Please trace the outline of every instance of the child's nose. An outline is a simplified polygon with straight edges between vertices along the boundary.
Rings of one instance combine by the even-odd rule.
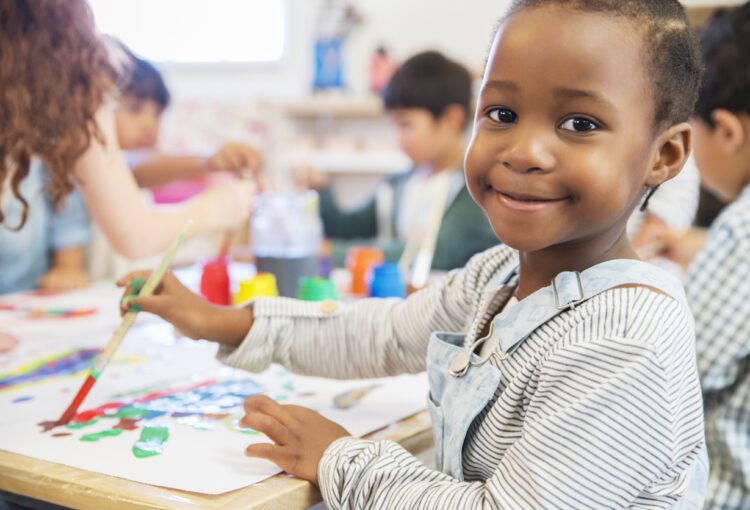
[[[498,154],[499,163],[513,171],[525,173],[534,171],[547,172],[554,167],[554,157],[552,153],[545,133],[539,131],[532,128],[523,128],[518,125],[514,131],[514,136]]]

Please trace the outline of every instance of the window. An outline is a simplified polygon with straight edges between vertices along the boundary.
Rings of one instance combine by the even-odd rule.
[[[162,62],[197,63],[245,62],[271,62],[279,60],[283,54],[285,34],[285,0],[89,0],[98,27],[101,32],[115,36],[135,52],[150,60]]]

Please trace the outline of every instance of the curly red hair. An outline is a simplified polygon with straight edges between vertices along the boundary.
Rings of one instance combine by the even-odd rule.
[[[76,161],[90,145],[92,136],[102,139],[94,118],[96,113],[114,87],[118,74],[110,60],[104,43],[96,33],[92,15],[85,0],[1,0],[0,5],[0,127],[0,193],[9,174],[12,193],[23,204],[24,212],[19,228],[24,225],[28,212],[28,202],[20,195],[19,186],[28,174],[32,155],[40,157],[48,167],[50,175],[49,191],[56,206],[73,188],[72,172]],[[6,220],[0,209],[0,225]]]

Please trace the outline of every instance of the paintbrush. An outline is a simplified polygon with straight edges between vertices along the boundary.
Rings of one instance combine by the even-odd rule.
[[[124,314],[121,324],[115,331],[105,347],[95,360],[87,377],[71,403],[58,420],[57,425],[67,424],[72,419],[85,398],[117,350],[129,328],[133,325],[137,316],[137,311],[129,311]],[[165,253],[159,265],[149,276],[138,293],[138,297],[146,297],[152,295],[154,291],[169,267],[176,252],[185,239],[193,221],[188,222]]]

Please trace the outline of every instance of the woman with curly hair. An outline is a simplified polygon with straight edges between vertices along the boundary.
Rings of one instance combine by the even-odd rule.
[[[56,207],[77,185],[93,219],[118,253],[133,258],[154,254],[167,247],[189,218],[194,221],[193,234],[236,227],[249,216],[253,185],[242,181],[211,189],[178,207],[160,208],[143,204],[135,181],[124,161],[117,143],[113,109],[119,72],[103,40],[97,35],[90,10],[84,0],[0,0],[0,195],[21,205],[17,221],[12,221],[0,206],[0,226],[11,229],[23,229],[35,206],[21,185],[29,176],[35,161],[43,162],[49,170],[47,191]]]

